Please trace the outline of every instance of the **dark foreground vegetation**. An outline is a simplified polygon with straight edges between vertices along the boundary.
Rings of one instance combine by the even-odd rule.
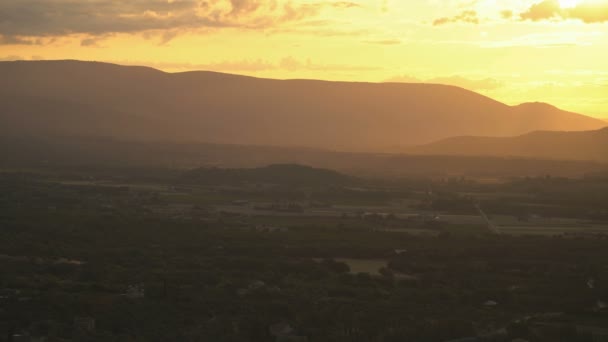
[[[453,341],[511,341],[518,338],[529,341],[603,341],[607,339],[608,265],[608,178],[600,175],[575,180],[548,176],[490,182],[461,178],[430,180],[370,181],[322,170],[282,165],[254,170],[201,169],[197,170],[78,168],[40,172],[13,171],[0,172],[0,341]],[[508,220],[518,223],[521,234],[509,234]],[[472,220],[479,216],[480,207],[494,223]],[[502,234],[496,234],[488,225],[496,225]]]

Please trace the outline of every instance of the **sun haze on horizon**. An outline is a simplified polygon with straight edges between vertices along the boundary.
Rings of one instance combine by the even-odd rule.
[[[144,65],[167,71],[208,70],[272,78],[305,78],[353,81],[427,82],[457,85],[511,104],[533,101],[547,102],[565,109],[603,118],[608,116],[608,0],[517,0],[506,2],[491,0],[418,0],[412,1],[378,0],[327,1],[309,0],[218,0],[214,1],[192,0],[117,1],[103,0],[75,2],[66,0],[5,0],[0,3],[0,60],[74,59],[103,61],[131,65]]]

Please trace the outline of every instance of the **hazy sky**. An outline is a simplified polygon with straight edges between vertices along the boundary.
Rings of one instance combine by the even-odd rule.
[[[334,80],[427,82],[456,84],[482,93],[511,104],[536,100],[552,103],[566,109],[600,117],[608,117],[608,0],[361,0],[339,1],[293,0],[0,0],[0,60],[27,59],[76,59],[147,65],[168,71],[211,70],[276,78],[310,78]]]

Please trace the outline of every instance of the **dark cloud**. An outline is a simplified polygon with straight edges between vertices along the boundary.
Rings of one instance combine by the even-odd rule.
[[[608,1],[596,2],[582,2],[572,8],[562,8],[558,0],[544,0],[533,5],[525,12],[521,13],[520,17],[523,20],[537,21],[555,19],[574,19],[582,21],[585,23],[601,23],[608,22]]]
[[[479,18],[477,12],[472,10],[466,10],[456,16],[452,17],[445,17],[437,19],[433,22],[433,26],[438,26],[447,24],[452,23],[457,23],[459,22],[473,24],[479,24]]]
[[[180,1],[168,2],[164,0],[153,0],[147,1],[137,0],[125,2],[102,0],[83,1],[73,0],[3,0],[0,4],[0,32],[9,36],[46,36],[61,35],[73,33],[85,33],[95,35],[118,32],[130,32],[154,29],[165,29],[172,26],[188,26],[200,21],[194,12],[198,5],[197,1]],[[212,23],[212,19],[203,17],[202,21]]]
[[[10,36],[0,35],[0,45],[33,45],[36,43],[35,40],[22,38],[23,37]]]
[[[84,47],[97,46],[98,46],[99,40],[95,38],[88,38],[81,40],[81,41],[80,45]]]
[[[11,61],[16,61],[23,60],[25,59],[21,56],[15,55],[8,55],[10,56],[0,57],[0,62]]]
[[[89,36],[86,38],[81,39],[80,44],[83,47],[102,47],[101,42],[104,40],[109,38],[113,36],[113,34],[102,34],[104,35],[93,36]]]
[[[176,36],[178,31],[225,27],[255,29],[275,28],[285,23],[296,22],[316,16],[326,7],[339,8],[347,8],[358,7],[356,3],[344,1],[330,2],[321,1],[312,3],[295,4],[289,0],[133,0],[126,1],[105,0],[0,0],[0,44],[29,44],[41,43],[35,38],[63,36],[73,34],[83,34],[95,37],[118,33],[139,33],[149,31],[170,31],[162,34],[161,41],[166,42]],[[85,45],[94,41],[86,39]]]
[[[257,11],[260,7],[260,1],[252,0],[230,0],[232,8],[229,15],[237,16],[250,13]]]

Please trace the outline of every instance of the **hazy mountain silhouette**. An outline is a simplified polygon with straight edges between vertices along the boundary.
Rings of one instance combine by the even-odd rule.
[[[574,160],[591,160],[608,162],[608,127],[593,131],[571,132],[559,132],[539,131],[515,137],[460,137],[450,138],[426,145],[411,149],[411,152],[427,154],[443,155],[482,156],[509,156]]]
[[[590,130],[604,127],[603,121],[577,114],[566,112],[545,104],[529,104],[511,107],[473,92],[451,86],[426,84],[329,82],[309,80],[272,80],[208,72],[165,73],[151,68],[121,66],[103,63],[71,61],[41,61],[37,62],[0,62],[0,98],[3,108],[0,118],[0,135],[47,136],[53,135],[109,137],[130,140],[179,141],[315,147],[350,150],[382,151],[414,144],[423,144],[449,137],[466,135],[511,136],[537,130]]]

